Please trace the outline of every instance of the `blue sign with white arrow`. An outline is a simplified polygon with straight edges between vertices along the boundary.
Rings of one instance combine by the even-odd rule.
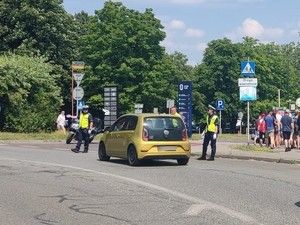
[[[249,77],[254,76],[255,72],[255,63],[252,61],[243,61],[241,64],[241,75],[245,77]]]

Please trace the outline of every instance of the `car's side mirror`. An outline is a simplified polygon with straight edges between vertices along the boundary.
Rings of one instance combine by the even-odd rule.
[[[105,128],[103,132],[110,131],[110,127],[105,127]]]

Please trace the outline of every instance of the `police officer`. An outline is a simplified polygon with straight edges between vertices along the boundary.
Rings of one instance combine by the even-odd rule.
[[[216,110],[213,106],[209,105],[208,108],[208,114],[206,120],[206,127],[203,133],[204,133],[204,140],[203,144],[202,155],[198,160],[206,160],[207,146],[208,148],[209,141],[211,145],[211,155],[208,161],[213,161],[216,153],[216,144],[218,128],[219,124],[219,120],[217,115],[215,115],[215,110]]]
[[[80,149],[83,139],[84,141],[84,149],[83,153],[87,153],[89,148],[89,144],[90,140],[89,137],[91,133],[91,129],[93,128],[93,120],[92,115],[88,112],[89,106],[85,105],[82,109],[82,113],[80,114],[79,123],[79,127],[78,140],[77,144],[75,148],[71,149],[73,152],[78,153]]]

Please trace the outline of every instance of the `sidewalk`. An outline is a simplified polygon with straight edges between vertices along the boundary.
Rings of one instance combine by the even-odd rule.
[[[284,146],[274,149],[273,152],[248,151],[238,150],[233,148],[234,145],[247,145],[247,142],[234,142],[226,141],[220,140],[222,141],[217,141],[217,145],[216,158],[232,158],[236,159],[257,160],[271,162],[283,163],[300,164],[300,149],[292,149],[291,151],[287,152],[284,151]],[[192,155],[201,156],[202,150],[202,146],[203,140],[191,140],[191,149]],[[207,154],[210,155],[211,151],[210,144],[208,147]],[[249,145],[253,145],[252,143]]]

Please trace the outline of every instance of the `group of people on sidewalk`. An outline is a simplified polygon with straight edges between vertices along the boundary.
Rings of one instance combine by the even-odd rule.
[[[263,112],[256,121],[256,132],[254,140],[254,145],[258,141],[261,147],[265,143],[266,146],[272,149],[279,147],[284,144],[285,148],[285,152],[291,151],[292,148],[300,148],[300,122],[299,109],[295,110],[294,116],[292,115],[289,109],[283,111],[277,110],[270,110],[267,115]]]

